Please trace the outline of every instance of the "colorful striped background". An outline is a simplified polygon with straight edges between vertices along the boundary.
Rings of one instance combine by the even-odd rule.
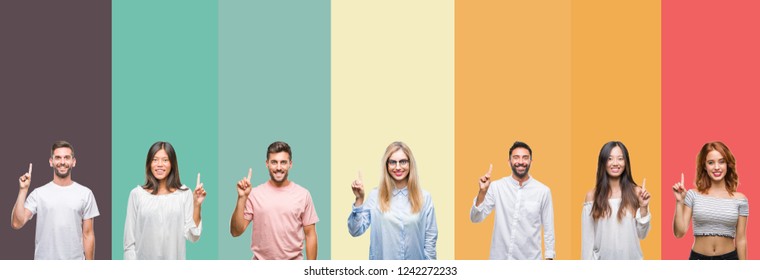
[[[640,183],[647,178],[647,188],[653,195],[651,233],[641,244],[646,259],[686,259],[694,237],[674,239],[671,228],[674,200],[670,189],[681,171],[693,182],[696,153],[704,142],[719,140],[728,144],[738,159],[739,190],[749,197],[750,205],[760,194],[760,180],[752,171],[760,167],[751,159],[760,154],[752,128],[759,118],[754,95],[760,93],[760,6],[756,1],[112,1],[110,6],[90,1],[25,1],[0,3],[2,131],[36,135],[45,141],[24,141],[12,145],[20,150],[46,152],[15,156],[1,176],[12,186],[27,162],[39,162],[43,166],[50,140],[64,136],[76,144],[78,155],[98,154],[87,161],[81,161],[76,181],[87,183],[84,162],[109,169],[111,186],[93,188],[102,208],[97,224],[110,223],[112,232],[96,228],[99,258],[121,259],[124,216],[129,190],[144,182],[144,157],[153,141],[170,141],[176,146],[181,167],[181,178],[190,186],[199,171],[209,196],[203,207],[204,233],[198,244],[188,244],[188,259],[250,259],[250,232],[233,239],[227,230],[235,199],[234,183],[254,168],[254,183],[268,179],[264,164],[266,145],[279,139],[290,143],[293,148],[292,180],[310,190],[321,222],[317,224],[320,259],[367,259],[369,236],[349,237],[345,223],[353,200],[349,184],[361,170],[369,189],[379,180],[383,149],[393,140],[405,141],[413,150],[420,168],[421,186],[433,195],[439,227],[438,256],[440,259],[487,259],[493,219],[475,225],[468,220],[477,180],[493,162],[495,178],[510,175],[506,149],[516,140],[528,142],[535,152],[531,175],[553,189],[557,259],[578,259],[580,256],[580,209],[586,192],[594,186],[595,158],[604,143],[613,139],[625,142],[631,154],[633,177]],[[22,232],[5,232],[0,242],[24,244],[31,253],[33,245],[27,227]],[[754,222],[748,222],[749,259],[759,259],[754,253],[760,244],[753,239]],[[0,259],[29,258],[11,250],[0,252]],[[111,141],[111,150],[97,148],[87,140]],[[9,209],[18,190],[2,190]],[[66,110],[91,113],[86,118],[67,118]],[[26,126],[18,126],[19,115],[36,120]],[[57,100],[86,100],[65,105]],[[90,82],[107,87],[82,88]],[[51,89],[37,86],[54,83]]]

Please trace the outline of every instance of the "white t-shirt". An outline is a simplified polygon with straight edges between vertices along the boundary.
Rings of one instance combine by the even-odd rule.
[[[43,186],[34,189],[25,202],[24,207],[37,216],[35,242],[35,259],[70,259],[79,260],[84,259],[83,231],[82,227],[83,221],[100,215],[93,194],[90,189],[75,182],[68,186],[60,186],[52,182]]]

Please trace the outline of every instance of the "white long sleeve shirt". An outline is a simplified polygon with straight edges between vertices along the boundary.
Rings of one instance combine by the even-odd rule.
[[[647,212],[647,216],[642,217],[639,209],[637,209],[634,217],[628,211],[619,222],[617,215],[622,199],[618,198],[608,200],[611,208],[611,215],[594,221],[591,212],[593,206],[593,202],[585,202],[583,207],[582,226],[582,260],[642,260],[643,256],[640,245],[640,240],[646,237],[650,229],[651,214]]]
[[[140,186],[133,189],[130,194],[124,231],[124,260],[131,260],[137,259],[142,260],[160,259],[177,260],[186,259],[186,240],[193,242],[199,241],[202,228],[202,222],[196,227],[193,217],[193,192],[183,185],[180,190],[176,190],[172,194],[154,195],[148,192]]]
[[[511,175],[498,180],[492,181],[483,202],[478,206],[476,205],[477,197],[474,199],[470,214],[471,221],[475,223],[483,221],[495,207],[496,212],[490,252],[490,259],[527,260],[541,260],[541,232],[542,226],[545,246],[544,258],[555,258],[554,217],[551,192],[549,188],[537,180],[530,178],[521,185]]]

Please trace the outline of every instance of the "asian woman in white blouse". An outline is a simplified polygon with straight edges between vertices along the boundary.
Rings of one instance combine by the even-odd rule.
[[[640,240],[646,237],[650,229],[651,216],[647,208],[651,197],[645,188],[645,182],[641,187],[636,184],[632,176],[630,158],[627,149],[623,143],[618,141],[611,141],[604,145],[599,154],[595,188],[587,193],[583,208],[582,225],[582,260],[641,260],[643,256],[640,245]]]
[[[124,231],[124,259],[128,260],[141,259],[186,259],[185,239],[194,242],[199,240],[202,228],[201,217],[201,207],[206,195],[198,173],[196,190],[192,191],[180,182],[179,169],[176,154],[171,144],[167,142],[156,142],[151,146],[145,164],[146,182],[144,186],[138,186],[131,191],[129,199]]]
[[[688,229],[689,221],[693,220],[693,231],[695,238],[689,260],[742,260],[747,258],[747,247],[746,228],[749,210],[748,201],[744,194],[737,192],[738,182],[738,175],[736,171],[736,161],[732,153],[723,142],[710,142],[704,144],[697,157],[696,172],[696,189],[685,190],[684,177],[681,173],[681,181],[673,185],[673,191],[676,201],[676,206],[673,224],[674,235],[678,238],[683,237]]]

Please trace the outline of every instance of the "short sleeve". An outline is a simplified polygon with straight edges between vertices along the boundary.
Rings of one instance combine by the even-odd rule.
[[[305,190],[306,194],[304,211],[301,218],[302,220],[302,226],[306,226],[314,224],[319,221],[319,219],[315,210],[315,209],[312,198],[308,190]]]
[[[743,200],[739,200],[738,211],[739,209],[739,216],[743,216],[747,217],[749,213],[748,201],[745,199],[741,199]]]
[[[693,208],[694,201],[696,197],[696,192],[695,194],[694,190],[688,190],[684,199],[684,204],[690,208]]]
[[[32,215],[36,214],[38,205],[38,193],[36,188],[27,198],[24,204],[24,207],[29,210],[32,214]]]
[[[85,220],[93,218],[99,216],[99,212],[96,201],[94,195],[92,191],[88,190],[83,211],[82,219]]]
[[[253,217],[253,191],[251,191],[246,200],[246,202],[244,212],[244,219],[248,221],[252,221]]]

